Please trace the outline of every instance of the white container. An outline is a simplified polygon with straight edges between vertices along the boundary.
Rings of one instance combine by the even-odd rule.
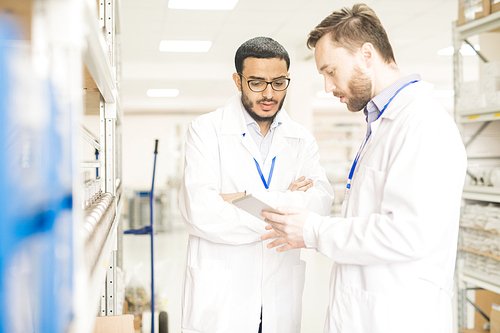
[[[500,77],[500,61],[492,61],[494,62],[489,62],[484,64],[483,67],[483,77]]]
[[[483,108],[486,106],[486,99],[485,94],[480,94],[476,95],[466,96],[461,96],[457,98],[457,109],[458,111],[462,111],[475,110]]]
[[[498,91],[500,91],[500,77],[497,77],[492,76],[488,77],[484,77],[481,82],[482,90],[483,93],[490,93]]]
[[[460,83],[459,96],[464,97],[470,96],[474,97],[481,94],[481,82],[479,81],[470,81],[466,82]]]
[[[493,92],[485,94],[485,97],[486,107],[492,107],[499,106],[500,108],[500,91],[495,91],[497,92]]]

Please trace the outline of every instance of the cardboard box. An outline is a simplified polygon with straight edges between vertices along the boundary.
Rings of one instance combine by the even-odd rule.
[[[490,317],[490,332],[493,333],[500,333],[500,305],[493,303],[492,306]]]
[[[488,314],[489,311],[491,311],[493,303],[500,304],[500,295],[492,292],[488,290],[475,290],[475,303],[484,313]],[[475,323],[474,327],[478,328],[482,328],[487,322],[476,310],[475,315]]]
[[[0,0],[0,12],[12,15],[20,22],[21,27],[23,31],[23,37],[28,40],[31,40],[31,31],[33,12],[33,0]],[[100,0],[97,0],[97,7],[99,11],[99,6]]]
[[[491,13],[492,13],[500,11],[500,0],[491,0],[490,9]]]
[[[134,327],[135,331],[141,331],[142,318],[142,314],[137,314],[139,315],[134,315]]]
[[[89,115],[100,115],[100,105],[101,95],[97,88],[93,89],[84,89],[84,114]]]
[[[94,333],[134,333],[134,316],[128,314],[126,315],[109,316],[97,317],[96,320]]]
[[[85,64],[83,64],[84,72],[83,78],[84,76],[83,87],[86,88],[97,88],[97,86],[93,78],[89,72]]]
[[[472,21],[486,16],[491,13],[491,0],[459,0],[459,8],[457,24],[459,26]]]
[[[2,0],[0,3],[0,12],[6,14],[13,15],[20,23],[21,28],[23,31],[23,35],[26,39],[31,40],[31,26],[33,6],[33,0]]]
[[[87,68],[84,63],[83,68],[84,68],[83,83],[84,97],[85,109],[85,115],[100,115],[100,101],[101,95],[99,90],[94,80],[90,74]]]

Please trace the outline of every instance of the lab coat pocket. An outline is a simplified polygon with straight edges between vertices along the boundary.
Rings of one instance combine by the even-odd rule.
[[[293,319],[296,324],[300,325],[301,320],[302,302],[302,298],[305,281],[306,262],[300,259],[300,265],[293,265],[293,298],[292,302],[293,306]]]
[[[389,323],[391,319],[390,313],[390,300],[385,296],[369,292],[344,284],[341,288],[341,295],[340,308],[338,313],[342,318],[334,318],[342,323],[340,332],[350,333],[354,332],[389,333]]]
[[[379,171],[365,165],[361,164],[354,177],[354,181],[352,185],[350,201],[353,203],[353,211],[352,215],[357,216],[366,216],[375,213],[380,213],[380,208],[382,197],[382,192],[386,179],[386,172],[382,171]]]
[[[203,332],[219,332],[227,329],[231,313],[230,285],[232,278],[231,271],[217,266],[209,269],[205,263],[204,268],[199,268],[188,266],[186,273],[185,296],[183,307],[183,319],[182,328]]]

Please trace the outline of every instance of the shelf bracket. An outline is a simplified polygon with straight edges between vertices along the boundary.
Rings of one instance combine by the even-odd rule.
[[[81,133],[83,138],[96,149],[99,151],[101,151],[101,147],[98,141],[92,133],[87,129],[83,126],[81,128]]]
[[[469,302],[475,309],[478,313],[486,319],[486,321],[490,322],[490,318],[473,302],[468,298],[466,298],[467,302]]]
[[[482,54],[481,52],[476,49],[475,48],[467,39],[464,39],[464,42],[470,46],[479,57],[484,63],[487,63],[488,61]]]
[[[485,121],[481,126],[472,136],[467,143],[464,144],[465,148],[467,149],[468,146],[478,137],[491,122],[492,121]],[[477,181],[477,177],[474,175],[468,170],[467,169],[467,173],[472,179],[476,179]]]
[[[466,148],[480,135],[483,131],[491,122],[492,121],[486,121],[481,126],[474,134],[467,143],[464,144],[465,148]]]
[[[466,170],[467,175],[468,175],[473,179],[471,180],[475,180],[477,183],[477,176],[476,176],[473,174],[468,170]]]

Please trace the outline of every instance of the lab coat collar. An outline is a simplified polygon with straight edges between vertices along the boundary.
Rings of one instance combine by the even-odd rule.
[[[383,119],[393,120],[404,110],[406,106],[412,102],[415,98],[419,98],[425,95],[432,95],[433,85],[427,82],[423,81],[419,81],[404,88],[394,99],[389,105],[383,114],[375,121],[371,123],[372,136],[375,135]]]
[[[394,99],[389,105],[385,111],[379,118],[391,119],[395,119],[400,112],[405,108],[405,106],[412,102],[415,98],[419,98],[423,95],[432,95],[433,85],[427,82],[423,81],[419,81],[408,86],[401,91]]]
[[[246,132],[246,123],[244,117],[243,112],[245,112],[244,108],[241,102],[241,94],[236,94],[238,95],[232,97],[227,103],[224,109],[222,118],[221,133],[222,135],[227,134],[237,134],[241,135]]]

